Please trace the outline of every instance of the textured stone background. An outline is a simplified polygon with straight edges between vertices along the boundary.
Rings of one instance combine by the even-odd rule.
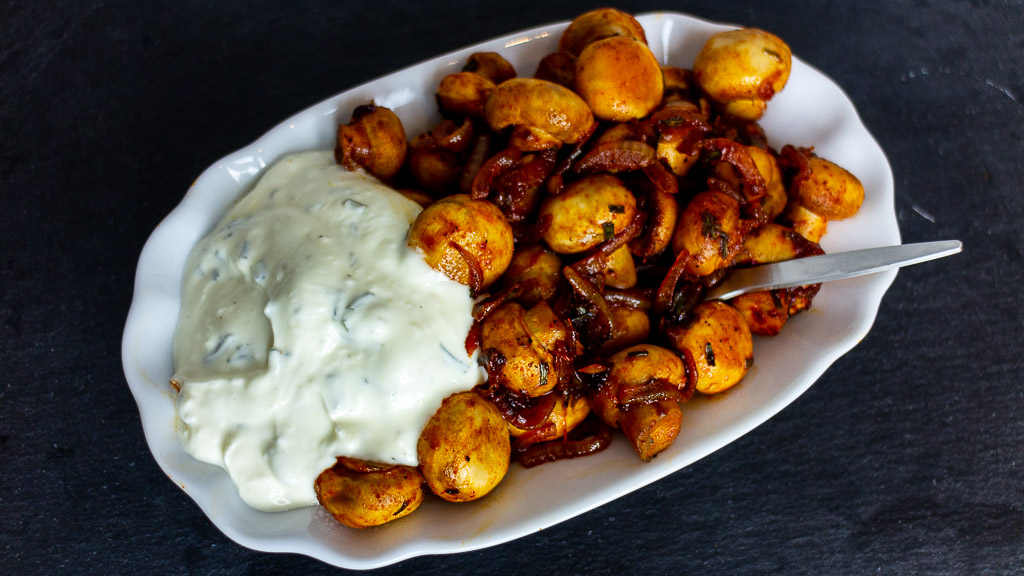
[[[966,245],[962,255],[900,272],[867,339],[832,367],[804,396],[752,433],[681,472],[568,522],[504,545],[461,555],[417,558],[383,569],[380,573],[651,574],[1019,574],[1024,572],[1024,297],[1024,139],[1024,5],[1019,1],[919,2],[620,2],[619,7],[635,12],[663,9],[772,30],[786,40],[796,54],[836,80],[846,91],[893,164],[899,222],[905,242],[958,238]],[[539,24],[566,19],[596,5],[579,2],[376,2],[183,2],[0,3],[0,359],[0,553],[5,573],[324,574],[338,571],[311,558],[253,552],[226,539],[156,465],[147,448],[120,362],[120,341],[139,251],[150,232],[209,163],[253,140],[288,115],[339,91],[439,53]]]

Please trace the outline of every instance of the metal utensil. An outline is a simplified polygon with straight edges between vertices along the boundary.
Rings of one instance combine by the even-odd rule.
[[[815,256],[733,270],[722,282],[707,291],[705,300],[719,299],[726,300],[750,292],[799,286],[856,277],[945,257],[962,251],[962,243],[958,240],[939,241],[866,249]]]

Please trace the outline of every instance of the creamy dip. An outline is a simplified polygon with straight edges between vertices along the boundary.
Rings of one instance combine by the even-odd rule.
[[[429,267],[420,255],[406,246],[407,231],[421,207],[370,177],[338,167],[330,151],[316,151],[288,156],[266,171],[251,192],[234,204],[212,232],[194,247],[185,270],[181,311],[173,345],[179,437],[186,451],[196,458],[225,468],[246,504],[261,510],[283,510],[316,503],[314,479],[340,455],[387,463],[417,465],[416,446],[420,432],[447,395],[474,387],[482,378],[477,362],[465,352],[465,340],[472,323],[472,301],[468,289]]]

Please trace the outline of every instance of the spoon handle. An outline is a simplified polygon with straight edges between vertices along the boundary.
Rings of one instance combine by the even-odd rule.
[[[747,292],[786,288],[856,277],[932,260],[961,252],[962,244],[958,239],[866,249],[815,256],[733,270],[725,280],[709,290],[705,296],[706,300],[718,299],[726,300]]]

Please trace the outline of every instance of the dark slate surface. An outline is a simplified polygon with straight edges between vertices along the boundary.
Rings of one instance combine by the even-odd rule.
[[[1024,276],[1024,108],[1024,7],[1020,1],[813,2],[623,2],[620,7],[637,12],[661,8],[772,30],[788,41],[794,53],[830,75],[847,91],[891,161],[896,180],[896,206],[904,242],[960,238],[964,255],[902,271],[884,300],[873,331],[801,398],[753,433],[679,473],[573,520],[511,543],[467,554],[409,559],[380,573],[652,574],[1020,574],[1024,569],[1024,320],[1021,291]],[[0,320],[0,571],[10,574],[222,574],[333,573],[337,570],[305,556],[251,552],[224,537],[154,464],[120,365],[120,337],[131,296],[136,259],[148,235],[206,165],[257,137],[285,117],[329,95],[435,54],[534,25],[568,18],[592,6],[579,2],[414,3],[381,0],[292,6],[282,2],[107,2],[83,3],[3,2],[0,6]]]

